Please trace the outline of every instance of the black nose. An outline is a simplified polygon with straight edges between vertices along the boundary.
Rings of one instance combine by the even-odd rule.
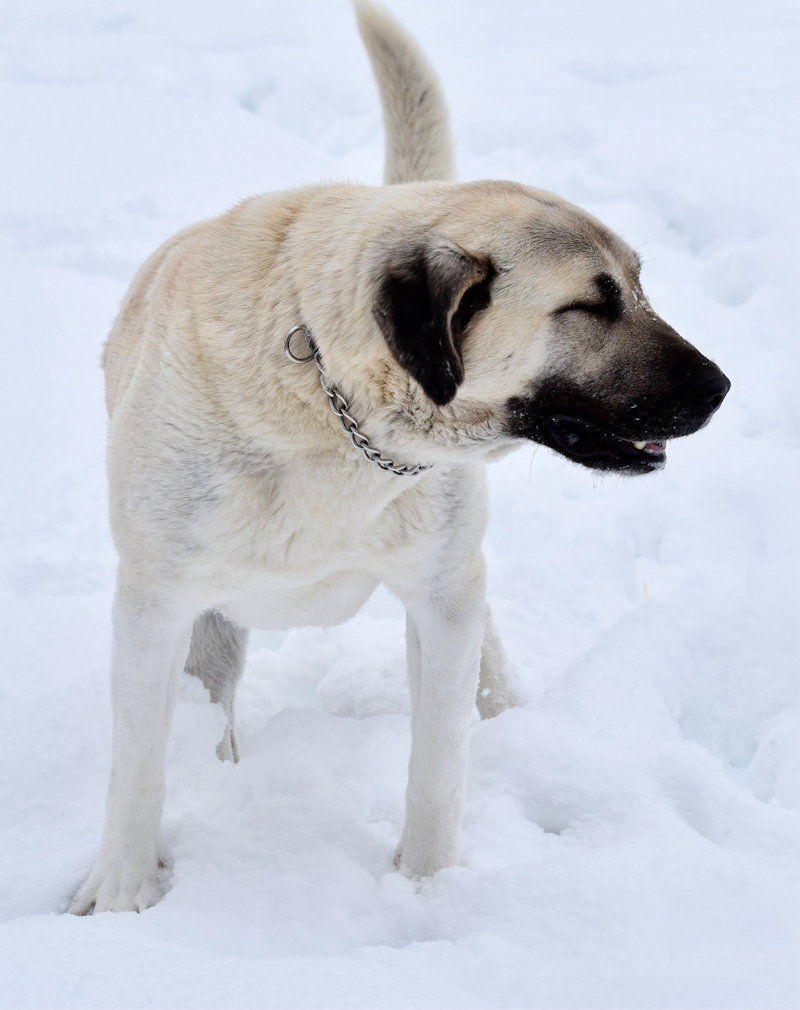
[[[694,367],[690,376],[690,379],[694,393],[701,401],[709,406],[712,410],[716,410],[722,403],[730,388],[731,384],[729,380],[721,370],[710,361],[705,361]]]

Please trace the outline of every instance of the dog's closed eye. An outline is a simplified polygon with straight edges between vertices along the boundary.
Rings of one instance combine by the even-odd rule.
[[[600,274],[594,280],[594,284],[597,290],[597,299],[577,300],[559,308],[554,314],[559,315],[574,311],[581,311],[611,321],[618,319],[621,314],[622,306],[622,298],[619,286],[615,280],[608,274]]]

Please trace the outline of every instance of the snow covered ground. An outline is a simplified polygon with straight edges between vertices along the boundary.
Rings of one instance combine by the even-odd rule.
[[[731,376],[734,389],[711,427],[670,447],[668,469],[644,480],[597,479],[542,450],[524,449],[492,469],[493,515],[487,545],[494,615],[527,693],[526,706],[473,726],[463,864],[415,887],[390,865],[401,822],[409,732],[400,610],[385,594],[345,627],[255,636],[240,701],[242,763],[223,766],[213,753],[224,723],[199,683],[185,679],[170,744],[165,829],[176,862],[170,893],[149,912],[76,918],[60,913],[98,847],[109,749],[107,661],[114,556],[105,521],[100,345],[134,267],[170,233],[251,193],[322,179],[380,180],[382,139],[376,94],[346,0],[8,0],[0,5],[0,269],[1,608],[0,1005],[15,1008],[545,1008],[662,1010],[795,1008],[800,1002],[795,972],[800,744],[797,698],[798,445],[795,153],[791,145],[796,34],[791,5],[780,0],[558,0],[393,0],[392,6],[432,56],[451,100],[462,178],[505,177],[555,190],[619,230],[645,256],[645,285],[659,311]]]

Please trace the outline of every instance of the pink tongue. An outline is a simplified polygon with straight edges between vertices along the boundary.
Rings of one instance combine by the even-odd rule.
[[[665,442],[646,442],[645,448],[650,451],[656,453],[662,453],[665,448]]]

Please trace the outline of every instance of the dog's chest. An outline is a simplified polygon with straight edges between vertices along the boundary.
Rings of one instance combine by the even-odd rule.
[[[337,572],[318,580],[297,584],[297,580],[266,574],[243,579],[240,586],[228,595],[226,602],[218,607],[228,618],[241,626],[266,630],[278,630],[301,626],[327,627],[343,623],[356,614],[373,593],[379,581],[375,576],[355,570]]]
[[[206,583],[215,607],[241,626],[270,630],[301,626],[330,626],[344,622],[357,613],[379,584],[400,568],[417,565],[416,554],[428,537],[417,530],[413,536],[404,520],[404,509],[387,495],[384,501],[359,494],[356,486],[339,487],[318,477],[318,486],[303,487],[298,495],[285,485],[276,491],[249,481],[229,485],[225,498],[201,531],[200,563],[191,575],[194,582]]]

